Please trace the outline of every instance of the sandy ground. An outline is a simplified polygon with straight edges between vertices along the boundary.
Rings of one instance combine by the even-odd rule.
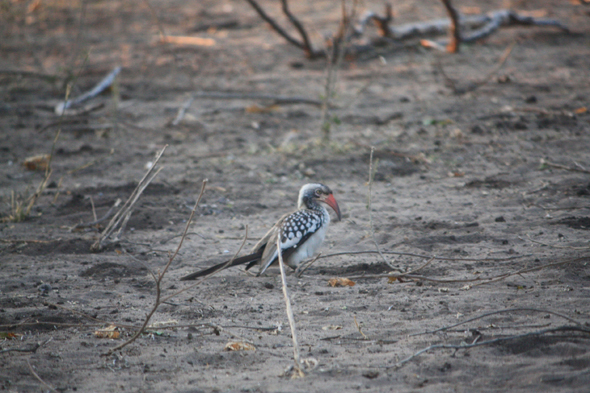
[[[320,109],[308,104],[280,105],[263,111],[265,101],[195,99],[178,127],[170,124],[191,92],[205,90],[322,97],[326,62],[305,60],[301,52],[270,31],[245,1],[154,1],[150,4],[118,1],[88,2],[81,18],[81,4],[8,2],[1,14],[0,69],[61,75],[55,82],[28,75],[0,74],[0,214],[9,215],[12,192],[19,199],[31,194],[44,176],[21,165],[26,157],[49,153],[59,125],[53,107],[64,98],[64,74],[76,78],[72,97],[89,89],[116,66],[123,66],[115,92],[91,100],[104,106],[83,115],[64,117],[54,153],[52,180],[26,221],[0,223],[0,332],[17,335],[1,342],[2,351],[44,344],[34,352],[1,352],[0,387],[11,392],[48,391],[31,372],[59,391],[314,392],[334,391],[465,392],[587,392],[590,385],[590,343],[588,334],[572,331],[518,337],[467,349],[433,349],[400,366],[399,361],[432,344],[465,345],[566,326],[588,327],[590,320],[589,214],[590,182],[590,97],[590,6],[555,0],[509,2],[514,8],[559,19],[577,33],[568,35],[552,28],[508,28],[453,55],[430,52],[415,44],[378,48],[386,65],[375,54],[345,61],[337,81],[330,145],[319,145]],[[113,355],[100,356],[132,334],[155,301],[155,285],[148,271],[160,271],[177,245],[204,178],[210,183],[183,246],[161,283],[164,296],[189,285],[177,278],[235,254],[248,227],[247,249],[283,214],[294,209],[300,185],[319,181],[331,186],[343,212],[342,222],[333,222],[319,258],[302,278],[288,277],[303,358],[315,358],[318,366],[297,380],[282,375],[292,363],[292,344],[278,275],[255,278],[237,268],[224,271],[162,305],[151,320],[185,327],[154,330]],[[74,225],[105,215],[117,198],[126,199],[164,144],[163,170],[140,198],[120,242],[99,253],[90,253],[98,229],[70,230]],[[291,5],[319,45],[323,34],[337,28],[340,7],[334,1],[309,1]],[[388,268],[378,255],[351,253],[374,250],[367,207],[369,148],[375,146],[376,175],[371,199],[375,239],[388,260],[401,272],[413,271],[437,255],[419,274],[424,278],[387,282]],[[445,16],[438,2],[404,1],[395,3],[396,24]],[[483,86],[468,94],[453,95],[436,64],[440,62],[447,75],[465,85],[482,79],[514,41],[516,45],[504,66]],[[160,45],[154,12],[166,34],[214,39],[214,46]],[[96,338],[95,331],[113,324],[123,327],[119,340]],[[520,310],[493,314],[438,333],[415,335],[507,308]],[[508,2],[464,1],[462,7],[500,8]],[[229,342],[251,342],[255,351],[224,351]],[[329,278],[351,277],[356,286],[330,288]],[[274,16],[280,11],[274,2],[262,1]],[[363,6],[380,11],[383,5],[368,1]],[[530,269],[489,283],[486,279]]]

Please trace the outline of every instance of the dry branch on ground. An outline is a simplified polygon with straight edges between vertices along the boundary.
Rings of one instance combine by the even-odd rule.
[[[152,164],[144,176],[140,181],[135,189],[121,208],[113,217],[107,226],[96,241],[91,247],[91,251],[100,251],[114,231],[118,229],[116,236],[117,237],[122,233],[132,213],[135,204],[145,189],[158,174],[162,168],[157,166],[159,160],[167,147],[167,144],[161,151],[157,153]]]
[[[306,57],[312,59],[329,57],[329,52],[327,48],[331,48],[334,42],[350,43],[354,39],[358,40],[364,35],[367,25],[372,22],[376,25],[380,37],[378,41],[388,40],[392,43],[398,43],[403,41],[420,37],[435,37],[449,33],[451,39],[437,41],[423,40],[422,45],[434,48],[445,48],[450,52],[458,52],[460,42],[474,42],[489,36],[502,27],[517,26],[544,26],[557,28],[564,32],[569,32],[569,28],[558,20],[545,18],[537,18],[519,13],[509,9],[503,9],[489,12],[485,14],[463,16],[450,0],[442,0],[450,18],[393,26],[389,24],[393,21],[391,5],[386,3],[383,17],[370,10],[365,12],[356,25],[352,26],[351,34],[343,34],[343,27],[326,39],[325,49],[315,49],[303,24],[291,12],[288,6],[288,0],[281,0],[282,12],[297,31],[301,38],[297,39],[286,30],[258,4],[257,0],[246,0],[264,21],[266,21],[275,32],[284,38],[291,44],[303,50]],[[332,57],[337,57],[336,52],[343,50],[348,55],[353,55],[373,50],[375,46],[375,40],[369,39],[370,44],[362,43],[334,46]],[[351,20],[345,21],[348,25],[352,25]]]

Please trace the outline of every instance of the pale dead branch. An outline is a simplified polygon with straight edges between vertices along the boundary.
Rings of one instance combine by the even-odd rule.
[[[120,234],[124,228],[131,214],[135,204],[145,189],[157,175],[162,168],[157,166],[159,160],[167,147],[167,144],[156,155],[152,164],[144,176],[140,181],[121,209],[113,217],[98,239],[96,241],[91,247],[91,251],[100,251],[108,239],[118,227],[118,234]]]
[[[179,109],[176,118],[170,123],[174,126],[177,126],[183,120],[187,110],[189,109],[192,104],[193,100],[194,102],[194,97],[189,97],[191,98],[187,99]]]
[[[55,114],[60,115],[68,114],[67,110],[75,106],[79,105],[83,102],[98,95],[108,88],[114,83],[117,76],[121,72],[121,67],[117,67],[98,83],[94,88],[87,92],[74,99],[66,99],[66,101],[60,102],[55,108]]]
[[[101,223],[107,220],[111,215],[114,209],[119,206],[121,202],[121,198],[118,198],[113,205],[104,216],[99,219],[95,219],[95,220],[87,223],[83,223],[77,224],[70,228],[69,231],[72,232],[78,229],[83,228],[92,227]],[[96,218],[96,215],[94,211],[94,215]]]
[[[284,265],[281,248],[281,236],[277,236],[277,247],[279,266],[283,293],[286,305],[286,311],[292,335],[294,359],[294,370],[293,377],[303,377],[304,374],[301,368],[302,364],[301,362],[295,321],[291,305],[286,279],[286,274],[284,269]]]
[[[43,380],[35,371],[28,360],[27,359],[27,364],[31,373],[40,383],[53,392],[57,392],[57,390]]]

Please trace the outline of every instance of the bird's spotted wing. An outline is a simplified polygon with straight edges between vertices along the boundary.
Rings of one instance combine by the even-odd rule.
[[[306,210],[300,210],[287,216],[277,224],[277,231],[276,235],[280,236],[280,245],[283,258],[287,259],[291,253],[292,253],[311,236],[323,226],[324,222],[323,214],[314,211]],[[268,242],[261,259],[261,269],[259,274],[261,274],[273,263],[277,260],[278,254],[276,248],[276,237],[274,236]]]

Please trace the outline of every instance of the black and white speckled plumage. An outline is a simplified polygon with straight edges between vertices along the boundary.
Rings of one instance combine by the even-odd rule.
[[[330,205],[340,219],[340,211],[337,203],[333,197],[331,189],[322,184],[305,184],[300,191],[298,201],[298,210],[281,218],[254,247],[250,255],[237,258],[230,265],[225,262],[181,278],[181,280],[189,280],[207,275],[227,267],[243,264],[247,264],[247,270],[254,266],[259,265],[258,275],[264,273],[269,266],[276,262],[278,258],[277,243],[277,236],[280,240],[280,247],[284,262],[293,269],[297,268],[302,261],[311,257],[316,253],[323,242],[330,222],[330,216],[326,208],[318,202],[323,202]]]
[[[282,224],[281,229],[281,243],[287,244],[294,240],[301,239],[315,232],[323,225],[329,222],[329,215],[323,213],[323,212],[312,210],[300,210],[287,217]]]

